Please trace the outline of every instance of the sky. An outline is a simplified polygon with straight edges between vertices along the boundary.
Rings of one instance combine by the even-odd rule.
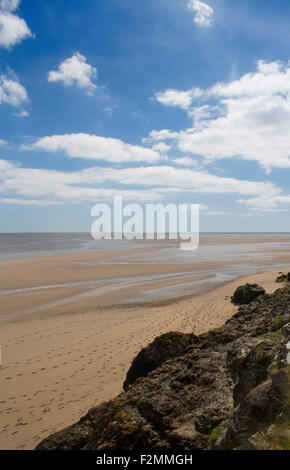
[[[290,4],[288,0],[244,0],[240,3],[229,0],[148,0],[141,2],[133,0],[57,0],[0,0],[0,232],[89,232],[92,222],[91,209],[96,202],[111,204],[115,196],[122,196],[125,203],[201,204],[200,229],[205,232],[290,232],[290,188],[290,93],[289,30]]]

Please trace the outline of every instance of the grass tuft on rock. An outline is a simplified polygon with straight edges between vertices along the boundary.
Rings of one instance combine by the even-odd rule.
[[[218,437],[220,429],[222,425],[222,424],[221,422],[218,426],[213,429],[210,435],[209,441],[210,439],[210,444],[213,445],[216,441]]]

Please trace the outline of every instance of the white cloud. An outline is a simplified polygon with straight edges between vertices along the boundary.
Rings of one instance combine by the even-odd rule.
[[[207,161],[218,159],[239,157],[243,159],[258,161],[262,167],[269,171],[272,167],[283,168],[290,168],[290,135],[289,131],[290,111],[290,63],[286,65],[280,62],[267,63],[261,60],[257,65],[257,71],[243,76],[238,80],[227,83],[218,83],[208,89],[203,90],[201,98],[192,98],[191,107],[187,107],[188,115],[194,118],[194,126],[178,133],[167,130],[152,131],[150,135],[151,139],[176,139],[180,151],[202,156]]]
[[[29,113],[28,112],[24,110],[25,111],[22,111],[18,113],[14,113],[14,116],[21,118],[26,117],[30,116],[29,115]]]
[[[154,144],[152,148],[156,151],[162,153],[160,154],[165,154],[169,151],[171,150],[172,146],[167,144],[164,142],[159,142],[155,144]]]
[[[88,94],[92,94],[97,87],[92,80],[97,78],[97,69],[88,64],[86,57],[77,52],[70,58],[63,61],[60,65],[57,71],[50,71],[48,75],[48,82],[62,82],[66,86],[72,86],[74,85],[87,91]]]
[[[31,32],[25,21],[14,14],[8,11],[0,10],[0,47],[9,48],[15,45],[20,42],[24,39],[32,36]]]
[[[21,2],[21,0],[0,0],[0,8],[3,10],[7,10],[12,11],[16,10]]]
[[[177,164],[186,167],[192,167],[197,166],[198,162],[192,158],[190,157],[185,157],[187,156],[183,157],[182,157],[174,159],[172,161]]]
[[[118,169],[95,167],[73,172],[25,168],[0,159],[0,196],[4,204],[21,204],[28,205],[30,200],[32,205],[44,205],[64,203],[79,203],[112,200],[114,196],[122,196],[125,200],[138,201],[149,201],[160,200],[176,193],[189,195],[193,193],[196,203],[200,202],[199,198],[204,194],[236,194],[251,199],[243,199],[247,205],[256,198],[265,198],[279,199],[290,204],[290,196],[284,196],[279,188],[270,183],[257,182],[230,178],[224,178],[202,171],[187,169],[178,169],[167,165],[147,167]]]
[[[7,204],[40,205],[44,206],[63,203],[68,204],[77,204],[107,201],[112,201],[115,196],[122,196],[124,200],[133,201],[153,201],[161,198],[162,196],[158,191],[146,190],[107,188],[99,187],[100,179],[98,174],[102,169],[98,168],[76,172],[64,172],[52,170],[48,170],[25,168],[21,167],[0,159],[0,193],[1,197],[0,202]]]
[[[210,27],[213,23],[213,19],[214,11],[212,7],[211,7],[207,4],[198,0],[189,0],[187,4],[187,7],[195,12],[194,21],[195,24],[199,26]]]
[[[249,199],[241,199],[236,202],[244,204],[253,210],[266,211],[266,212],[271,211],[278,211],[278,212],[286,210],[284,206],[290,206],[290,195],[272,195],[263,194],[257,197]]]
[[[182,91],[173,89],[169,89],[163,92],[159,92],[155,94],[155,99],[162,104],[168,106],[180,107],[185,110],[189,108],[192,103],[193,99],[198,97],[202,95],[202,91],[198,88],[194,88],[187,91]]]
[[[8,75],[0,75],[0,81],[1,101],[5,103],[9,104],[15,107],[19,107],[20,106],[28,101],[28,97],[26,89],[20,84],[17,77],[12,72]]]
[[[200,106],[197,106],[188,110],[188,116],[192,118],[194,123],[195,127],[199,127],[204,125],[204,120],[211,119],[212,119],[220,114],[221,110],[218,106],[204,105]]]
[[[164,140],[168,140],[172,139],[173,140],[177,138],[178,138],[179,134],[178,132],[173,132],[169,130],[165,129],[158,131],[154,130],[150,132],[149,137],[142,140],[144,143],[149,142],[159,142]]]
[[[1,169],[0,176],[0,180],[2,176],[3,177],[4,172],[6,172],[8,170],[15,168],[15,165],[14,165],[7,161],[2,159],[0,159],[0,171]]]
[[[141,161],[150,163],[158,161],[161,157],[159,153],[155,150],[139,146],[135,146],[125,143],[120,140],[81,133],[80,134],[54,135],[38,139],[35,143],[30,146],[22,147],[25,149],[39,149],[50,152],[64,151],[67,156],[74,158],[81,158],[93,160],[102,160],[110,162],[119,162]]]
[[[290,90],[289,76],[290,78],[289,64],[285,65],[281,61],[276,61],[268,63],[261,60],[257,62],[257,71],[254,73],[250,73],[246,74],[239,79],[228,83],[220,82],[215,85],[208,90],[204,90],[207,94],[218,97],[232,98],[264,96],[272,96],[281,93],[286,95]]]
[[[222,194],[233,193],[251,196],[257,196],[262,194],[270,196],[280,195],[280,189],[269,182],[260,182],[241,180],[234,178],[216,176],[205,171],[189,169],[180,169],[164,165],[162,166],[157,166],[133,168],[127,168],[118,170],[114,169],[104,169],[98,171],[98,178],[102,178],[104,181],[109,180],[128,185],[134,185],[139,184],[158,188],[169,187],[171,191],[174,188],[178,188],[182,191],[198,192],[204,194]]]
[[[0,198],[0,204],[16,205],[33,206],[45,206],[59,205],[64,203],[56,201],[38,200],[28,199],[6,198]]]
[[[114,109],[111,107],[106,107],[101,110],[107,114],[107,115],[112,116],[114,112]]]

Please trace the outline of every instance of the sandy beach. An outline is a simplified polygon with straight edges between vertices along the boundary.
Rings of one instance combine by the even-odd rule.
[[[165,1],[54,1],[0,0],[0,48],[3,56],[0,77],[0,291],[0,451],[63,449],[74,449],[98,451],[164,451],[164,458],[151,463],[167,463],[166,454],[188,450],[253,449],[252,438],[272,437],[274,425],[279,427],[282,412],[288,429],[280,433],[281,447],[290,448],[290,429],[286,393],[290,350],[290,228],[288,216],[290,212],[290,136],[287,122],[290,115],[290,60],[287,46],[290,11],[290,1],[169,0]],[[233,302],[250,302],[238,312]]]
[[[12,290],[12,294],[1,295],[0,339],[2,352],[0,403],[1,424],[0,429],[0,449],[31,449],[47,435],[75,422],[90,408],[120,393],[126,373],[135,355],[158,335],[170,331],[193,332],[197,334],[222,325],[237,309],[230,303],[230,297],[237,286],[246,282],[258,282],[270,293],[280,286],[274,282],[279,270],[261,273],[243,277],[214,289],[213,283],[210,292],[184,299],[119,305],[114,304],[112,293],[108,294],[110,298],[87,296],[87,288],[81,287],[41,289],[42,283],[71,282],[99,275],[95,265],[77,265],[77,269],[71,269],[71,263],[92,260],[92,254],[82,254],[71,257],[54,257],[32,260],[18,260],[1,263],[1,285]],[[126,269],[139,274],[168,271],[177,272],[182,268],[178,265],[129,265],[109,266],[99,276],[110,278],[110,270]],[[25,286],[41,287],[39,290],[15,294],[15,289]],[[36,308],[35,314],[15,315],[23,306]],[[93,254],[94,257],[120,257],[120,253]],[[71,299],[68,303],[57,305],[56,300],[67,296]],[[160,281],[170,289],[170,282],[176,285],[178,279]],[[137,287],[128,286],[126,296],[132,295]],[[76,296],[85,292],[85,296],[73,301],[71,289]],[[190,267],[184,265],[185,272]],[[84,271],[79,266],[85,266]]]
[[[245,282],[259,282],[270,293],[280,286],[274,282],[282,266],[290,266],[288,250],[289,236],[264,236],[262,244],[260,237],[256,235],[236,238],[202,239],[202,246],[193,258],[185,257],[171,244],[169,251],[166,243],[130,249],[75,253],[0,261],[0,341],[2,352],[2,366],[0,370],[0,449],[31,449],[47,435],[75,422],[90,408],[113,397],[121,391],[126,374],[135,355],[158,335],[171,331],[192,332],[197,334],[222,325],[236,310],[229,298],[237,286]],[[236,276],[245,271],[252,274]],[[276,266],[275,270],[268,267]]]
[[[150,242],[144,247],[125,249],[86,252],[6,260],[0,260],[0,320],[12,318],[33,313],[57,312],[59,308],[67,307],[69,312],[72,304],[82,312],[99,307],[132,303],[132,304],[173,299],[200,294],[212,289],[243,275],[290,265],[289,235],[259,235],[221,236],[202,236],[199,249],[189,253],[180,251],[177,242]]]

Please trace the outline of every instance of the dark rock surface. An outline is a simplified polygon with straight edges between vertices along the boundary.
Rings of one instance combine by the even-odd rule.
[[[265,290],[263,288],[256,284],[246,284],[246,285],[238,287],[233,295],[231,299],[234,304],[240,304],[238,305],[247,304],[256,299],[260,296],[265,294]]]
[[[278,276],[276,280],[277,283],[290,282],[290,272],[286,274],[283,274],[283,273]]]
[[[133,361],[133,362],[127,374],[124,384],[124,390],[126,391],[129,385],[131,385],[135,382],[137,378],[147,376],[149,372],[153,371],[167,360],[183,354],[188,346],[198,340],[193,334],[185,334],[177,332],[169,332],[157,338],[145,348],[143,348]]]
[[[289,328],[284,326],[290,321],[290,287],[286,286],[267,296],[250,308],[243,307],[222,327],[198,336],[172,333],[156,340],[139,354],[132,365],[129,381],[137,380],[131,385],[127,384],[127,392],[89,411],[87,415],[74,425],[48,437],[37,446],[37,450],[74,449],[103,450],[128,450],[177,451],[206,449],[259,448],[261,440],[261,430],[270,425],[283,410],[283,394],[289,385],[288,365],[285,359],[287,354],[286,344],[289,340]],[[176,341],[176,346],[169,339]]]

